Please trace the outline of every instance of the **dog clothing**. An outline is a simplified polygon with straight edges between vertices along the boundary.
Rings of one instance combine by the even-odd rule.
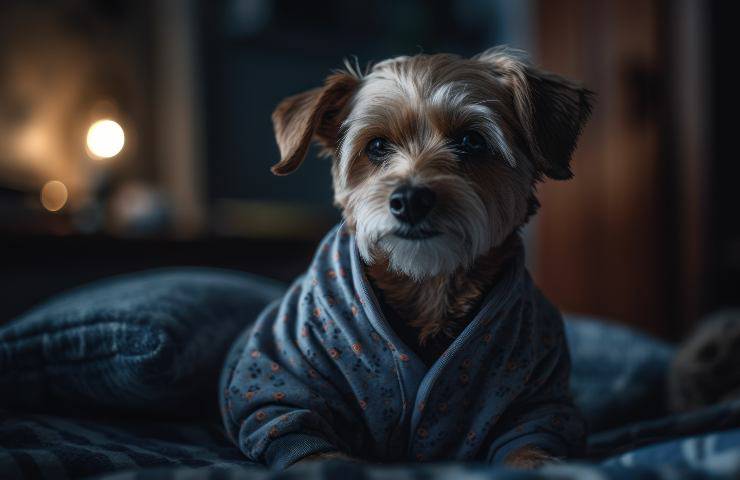
[[[556,456],[576,455],[584,442],[584,422],[573,405],[569,390],[570,361],[561,316],[534,285],[524,266],[523,249],[511,260],[469,324],[430,368],[411,349],[401,342],[384,317],[363,268],[354,236],[341,224],[324,237],[308,271],[294,282],[284,297],[266,308],[236,341],[227,358],[221,380],[221,408],[227,433],[249,459],[281,469],[309,455],[338,451],[375,462],[466,460],[500,462],[513,450],[528,444]]]

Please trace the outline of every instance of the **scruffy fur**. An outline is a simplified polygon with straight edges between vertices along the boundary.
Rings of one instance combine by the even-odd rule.
[[[408,324],[418,331],[418,340],[421,347],[416,349],[420,356],[430,364],[443,353],[450,343],[462,330],[487,291],[495,284],[500,268],[515,252],[519,240],[517,234],[512,234],[501,246],[495,247],[477,259],[470,270],[459,269],[450,275],[437,275],[416,281],[392,269],[386,257],[366,267],[368,275],[384,301],[398,318],[407,319]]]
[[[335,202],[355,236],[368,275],[392,318],[402,319],[417,335],[413,346],[423,357],[432,360],[439,356],[470,319],[486,292],[495,284],[500,268],[519,247],[519,229],[537,209],[536,184],[544,178],[567,179],[572,176],[569,163],[578,135],[590,111],[591,93],[567,80],[532,67],[520,52],[497,47],[468,59],[448,54],[405,56],[385,60],[362,72],[350,65],[328,77],[322,87],[287,98],[277,108],[272,116],[282,160],[272,168],[280,176],[294,171],[303,160],[311,141],[317,141],[331,158]],[[390,193],[403,184],[429,188],[437,195],[433,209],[416,228],[432,230],[439,234],[425,239],[408,239],[398,235],[399,223],[389,210]],[[486,153],[473,159],[463,158],[455,139],[472,130],[485,140]],[[393,147],[382,162],[371,161],[366,150],[368,143],[380,137]],[[539,462],[544,453],[525,449],[512,455],[511,463],[529,467]]]

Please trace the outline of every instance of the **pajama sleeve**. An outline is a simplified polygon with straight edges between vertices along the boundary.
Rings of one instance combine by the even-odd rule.
[[[562,457],[578,455],[583,446],[585,435],[585,424],[578,410],[573,404],[569,389],[570,359],[568,349],[563,336],[561,334],[558,345],[552,348],[535,367],[527,382],[527,386],[519,397],[505,413],[493,436],[494,440],[488,451],[488,460],[493,463],[503,462],[510,453],[524,446],[535,447],[555,457]]]
[[[291,321],[284,310],[276,305],[263,313],[253,328],[249,329],[233,348],[222,375],[221,407],[227,433],[249,459],[276,469],[282,469],[310,455],[327,452],[349,450],[340,435],[337,425],[348,424],[347,419],[352,415],[340,393],[325,377],[327,354],[309,329]]]

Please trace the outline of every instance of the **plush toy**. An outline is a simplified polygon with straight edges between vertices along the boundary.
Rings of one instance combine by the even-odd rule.
[[[670,404],[674,411],[685,411],[708,405],[733,399],[740,398],[740,309],[720,311],[707,317],[684,342],[674,359],[669,375]]]

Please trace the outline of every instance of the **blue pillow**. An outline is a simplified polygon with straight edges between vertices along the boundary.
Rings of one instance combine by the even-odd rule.
[[[581,409],[592,433],[627,423],[661,416],[668,413],[666,397],[667,375],[670,363],[675,352],[675,347],[667,343],[626,327],[602,320],[573,315],[565,315],[565,329],[572,360],[571,385],[575,402]]]
[[[217,383],[223,358],[234,337],[270,302],[282,294],[283,288],[275,282],[241,273],[215,269],[181,268],[132,274],[101,281],[58,296],[26,313],[0,329],[0,407],[45,410],[85,411],[115,409],[184,416],[209,410],[216,413]]]

